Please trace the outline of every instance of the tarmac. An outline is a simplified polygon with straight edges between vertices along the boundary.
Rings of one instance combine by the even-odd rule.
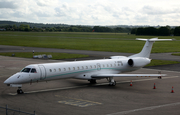
[[[40,63],[46,63],[59,62],[63,60],[48,60],[32,59],[0,56],[0,106],[5,107],[7,104],[9,108],[11,108],[24,111],[33,113],[35,110],[37,115],[98,115],[153,115],[151,114],[158,115],[180,115],[180,87],[179,83],[180,79],[180,70],[178,70],[176,65],[172,66],[170,71],[169,69],[163,70],[162,71],[163,67],[158,67],[154,69],[150,68],[143,68],[132,73],[146,73],[155,74],[160,72],[168,75],[160,79],[153,77],[126,77],[114,78],[117,82],[117,86],[109,86],[106,79],[98,80],[97,84],[93,85],[89,84],[89,82],[85,80],[70,79],[66,79],[53,81],[42,82],[30,84],[24,84],[22,88],[25,93],[17,96],[16,92],[17,88],[9,87],[2,83],[9,77],[19,71],[25,66],[29,64]],[[0,115],[5,115],[5,110],[0,109]],[[102,57],[104,56],[97,55],[92,53],[92,55]],[[133,84],[134,85],[130,86],[131,79]],[[173,87],[174,93],[171,93],[172,89],[172,85]],[[153,89],[155,82],[156,89]],[[1,51],[3,50],[3,47],[0,47]],[[13,50],[10,47],[9,51]],[[168,68],[168,66],[164,67],[164,68]],[[10,115],[14,113],[9,113]]]

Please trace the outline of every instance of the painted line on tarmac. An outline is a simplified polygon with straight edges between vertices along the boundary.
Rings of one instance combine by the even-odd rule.
[[[180,72],[176,71],[164,70],[156,69],[144,68],[143,69],[147,70],[151,70],[160,71],[171,72],[176,73],[174,72],[179,73],[180,73]]]
[[[94,105],[99,105],[103,103],[101,103],[92,101],[80,99],[68,97],[64,97],[57,95],[54,96],[59,97],[66,98],[63,100],[57,102],[59,103],[66,104],[80,107],[86,107]]]
[[[146,111],[147,110],[151,110],[164,107],[173,106],[180,105],[180,102],[175,102],[177,103],[173,103],[161,105],[153,106],[142,108],[136,109],[125,111],[115,113],[109,114],[106,115],[122,115],[131,113],[145,110]]]
[[[50,89],[40,90],[34,91],[24,92],[25,94],[36,93],[45,92],[52,91],[65,90],[70,89],[81,88],[91,86],[96,86],[109,85],[109,83],[99,83],[101,84],[87,85],[78,86],[66,87],[58,88]],[[143,79],[137,80],[133,80],[133,82],[146,81],[152,80],[156,80],[159,78],[150,78],[148,79]],[[162,79],[165,79],[176,78],[180,76],[172,76],[170,77],[162,77]],[[120,82],[116,82],[116,84],[127,83],[131,82],[129,81],[124,81]],[[17,93],[9,93],[9,95],[17,95]]]

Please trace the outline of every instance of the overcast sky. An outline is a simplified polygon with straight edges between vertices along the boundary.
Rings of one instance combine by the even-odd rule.
[[[162,25],[180,26],[180,0],[0,0],[0,20],[8,20],[22,22],[49,23],[61,23],[73,25],[150,25],[154,26],[159,25],[164,26]]]

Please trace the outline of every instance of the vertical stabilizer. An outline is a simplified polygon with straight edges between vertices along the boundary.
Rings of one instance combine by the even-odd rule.
[[[136,40],[139,40],[146,41],[146,42],[141,52],[140,53],[129,56],[129,57],[133,58],[131,57],[142,57],[149,58],[150,56],[150,55],[152,48],[154,42],[157,41],[171,41],[174,39],[157,39],[159,38],[146,39],[136,38]]]

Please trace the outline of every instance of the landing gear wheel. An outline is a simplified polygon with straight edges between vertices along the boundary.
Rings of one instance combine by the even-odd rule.
[[[113,86],[116,86],[116,81],[114,81]]]
[[[17,92],[17,94],[23,94],[24,92],[23,93],[22,89],[18,89]]]
[[[116,86],[116,81],[112,82],[109,82],[109,86]]]
[[[96,80],[92,79],[90,80],[89,80],[91,84],[96,84]]]

